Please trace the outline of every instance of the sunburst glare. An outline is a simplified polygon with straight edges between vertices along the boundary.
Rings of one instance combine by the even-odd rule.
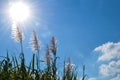
[[[11,3],[9,10],[9,15],[12,20],[18,22],[22,22],[29,18],[30,16],[30,7],[26,4],[22,2],[13,2],[15,3]]]

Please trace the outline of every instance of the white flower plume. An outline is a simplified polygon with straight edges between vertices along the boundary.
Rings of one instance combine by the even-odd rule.
[[[31,36],[30,42],[32,50],[35,51],[39,52],[40,48],[40,42],[37,35],[35,31],[33,31],[32,38]]]
[[[15,41],[20,42],[23,40],[23,34],[18,25],[14,23],[13,22],[12,29],[12,37]]]
[[[54,55],[56,55],[57,47],[57,42],[55,38],[56,37],[52,37],[51,42],[51,50]]]
[[[73,70],[74,64],[72,64],[72,62],[70,58],[69,58],[67,63],[65,67],[66,72],[67,74],[71,74],[72,70]]]
[[[47,65],[50,65],[51,59],[50,50],[48,45],[47,44],[46,55],[45,53],[45,58]]]

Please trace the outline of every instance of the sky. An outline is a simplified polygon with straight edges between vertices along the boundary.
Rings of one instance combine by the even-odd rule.
[[[23,42],[25,55],[27,63],[30,59],[33,53],[29,45],[29,41],[32,31],[35,30],[39,37],[41,44],[41,48],[40,55],[43,60],[44,56],[46,44],[49,44],[52,36],[55,36],[57,40],[58,49],[57,54],[60,58],[58,62],[58,66],[63,66],[63,61],[70,57],[75,65],[78,66],[80,72],[78,76],[82,76],[82,65],[86,65],[86,69],[87,79],[90,80],[119,80],[120,78],[120,25],[120,4],[119,6],[120,0],[21,0],[24,2],[30,5],[31,11],[31,18],[23,23],[21,23],[21,25],[24,31],[24,35],[25,37]],[[5,56],[8,49],[9,54],[18,56],[19,48],[19,43],[17,43],[12,39],[11,38],[11,26],[12,22],[9,18],[7,11],[9,7],[10,2],[16,0],[0,0],[0,46],[1,44],[0,51],[0,56]]]

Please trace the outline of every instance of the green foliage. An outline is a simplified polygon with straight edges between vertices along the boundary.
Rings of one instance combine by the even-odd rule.
[[[25,63],[25,59],[22,47],[21,46],[20,61],[19,63],[18,60],[15,56],[9,57],[8,52],[7,53],[6,57],[2,58],[0,62],[0,80],[77,80],[79,79],[77,75],[77,71],[75,67],[76,66],[73,66],[71,61],[70,58],[69,58],[67,62],[64,62],[63,71],[62,75],[57,74],[58,70],[56,65],[57,63],[58,58],[56,54],[57,52],[57,45],[54,37],[53,36],[51,42],[50,46],[48,45],[47,44],[46,55],[46,61],[42,61],[46,64],[46,66],[43,70],[41,69],[40,68],[40,60],[38,55],[39,55],[39,53],[37,54],[33,54],[31,61],[28,67]],[[85,66],[83,66],[83,76],[82,80],[85,80],[86,75],[85,74]],[[52,57],[50,56],[51,54],[52,56]],[[36,62],[36,66],[35,64]],[[21,44],[22,46],[22,43]]]

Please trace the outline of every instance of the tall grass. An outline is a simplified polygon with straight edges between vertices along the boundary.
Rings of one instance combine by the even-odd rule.
[[[62,75],[57,74],[58,70],[56,65],[57,63],[58,58],[57,53],[57,42],[55,37],[52,37],[51,40],[50,44],[46,46],[45,60],[44,62],[46,66],[44,69],[41,69],[40,64],[39,53],[40,49],[40,45],[38,37],[35,31],[33,31],[33,34],[31,40],[31,46],[33,50],[33,55],[31,60],[29,64],[30,65],[26,65],[25,60],[23,49],[23,39],[21,30],[16,25],[16,27],[13,31],[13,38],[17,40],[20,44],[21,48],[20,51],[21,49],[20,56],[20,62],[18,62],[18,60],[15,56],[9,57],[8,51],[6,57],[3,57],[0,62],[0,80],[79,80],[79,75],[78,77],[77,71],[75,65],[73,65],[72,61],[69,57],[68,59],[69,60],[64,62]],[[83,66],[83,73],[82,80],[85,80],[86,75],[85,74],[85,66]],[[36,62],[36,66],[35,64]]]

